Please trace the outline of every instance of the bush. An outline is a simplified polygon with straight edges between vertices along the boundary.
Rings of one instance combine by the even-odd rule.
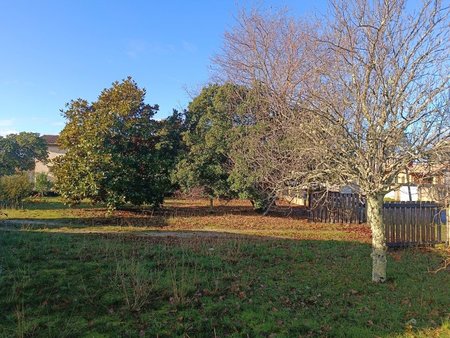
[[[23,199],[31,195],[33,187],[33,183],[31,181],[27,173],[22,173],[20,174],[0,177],[0,204],[2,207],[17,208],[23,203]]]
[[[52,183],[48,178],[48,174],[46,173],[40,172],[42,173],[38,173],[35,177],[35,191],[41,196],[43,196],[51,190],[53,184]]]

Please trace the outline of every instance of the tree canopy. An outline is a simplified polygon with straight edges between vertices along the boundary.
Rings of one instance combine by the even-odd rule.
[[[96,101],[92,103],[79,99],[69,103],[63,114],[68,121],[59,138],[62,147],[67,150],[66,155],[55,160],[53,171],[57,179],[54,187],[70,202],[77,202],[84,198],[90,198],[96,201],[106,202],[111,209],[128,202],[137,205],[147,204],[153,206],[157,206],[162,203],[164,195],[170,188],[167,157],[167,141],[160,133],[160,124],[153,118],[159,107],[144,103],[146,91],[138,86],[134,80],[130,77],[120,82],[114,82],[111,87],[103,90]]]
[[[172,177],[174,181],[178,182],[183,190],[188,191],[194,188],[202,188],[207,196],[211,199],[219,197],[229,197],[233,196],[228,179],[231,170],[230,149],[232,122],[230,107],[230,99],[227,95],[229,90],[228,86],[221,86],[213,84],[203,88],[201,92],[189,105],[185,115],[185,130],[183,134],[183,140],[187,149],[186,153],[180,160]]]
[[[47,149],[47,144],[45,140],[36,133],[24,132],[17,134],[11,134],[4,137],[0,137],[0,176],[5,175],[11,175],[17,172],[30,170],[34,169],[36,159],[45,162],[48,156]]]

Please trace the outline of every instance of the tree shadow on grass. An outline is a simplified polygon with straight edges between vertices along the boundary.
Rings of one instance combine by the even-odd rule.
[[[224,216],[228,215],[251,216],[258,216],[262,214],[254,210],[250,202],[242,200],[229,201],[222,202],[210,208],[208,200],[176,200],[172,199],[162,207],[157,209],[142,207],[125,206],[118,209],[112,214],[131,216],[135,215],[146,216],[179,217]],[[37,199],[31,199],[24,204],[24,209],[40,211],[51,210],[94,211],[98,213],[107,213],[107,209],[101,204],[95,205],[87,202],[83,202],[70,207],[58,198],[41,198]],[[296,205],[281,201],[276,206],[272,207],[268,215],[274,217],[282,217],[303,218],[307,218],[307,209],[303,206]]]
[[[245,205],[244,202],[240,205],[230,204],[225,204],[217,205],[212,208],[207,205],[183,206],[185,205],[166,205],[160,209],[154,210],[125,209],[125,211],[140,213],[147,215],[158,215],[166,217],[202,217],[234,215],[241,216],[260,216],[264,213],[255,210],[247,200]],[[308,214],[306,207],[287,203],[279,203],[281,204],[271,208],[271,209],[266,216],[287,218],[285,217],[306,219]]]
[[[59,198],[49,197],[40,197],[38,198],[34,198],[27,200],[24,204],[24,209],[33,210],[53,210],[76,209],[83,209],[92,208],[93,205],[90,203],[84,202],[77,204],[72,207],[70,207],[66,204]]]
[[[162,228],[168,225],[167,218],[158,216],[146,217],[117,217],[100,216],[96,217],[83,217],[85,218],[71,217],[53,218],[49,219],[45,218],[19,219],[0,219],[0,227],[13,230],[27,230],[31,231],[36,230],[51,229],[55,230],[60,229],[71,229],[75,231],[83,229],[88,232],[97,228],[102,227],[104,231],[108,231],[108,227],[113,231],[120,231],[120,228],[126,228],[129,232],[130,228],[134,228],[133,232],[140,232],[142,228],[152,227],[153,228]]]
[[[443,257],[435,250],[397,250],[388,256],[388,282],[379,286],[370,282],[371,264],[369,245],[353,242],[325,241],[300,241],[277,239],[267,237],[218,233],[214,236],[166,236],[162,237],[112,234],[92,235],[21,232],[10,232],[0,235],[0,253],[2,269],[0,288],[0,307],[5,310],[0,315],[0,326],[6,332],[16,333],[17,327],[16,314],[21,305],[30,331],[38,336],[70,327],[72,336],[90,333],[136,336],[172,336],[179,335],[200,336],[226,335],[259,336],[298,336],[387,337],[420,331],[425,336],[448,319],[450,305],[449,272],[429,273],[427,269],[436,269]],[[134,297],[149,297],[138,312],[127,307],[126,296],[140,290],[144,276],[153,282],[150,291]]]

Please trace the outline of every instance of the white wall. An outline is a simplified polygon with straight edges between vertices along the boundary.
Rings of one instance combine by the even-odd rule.
[[[400,189],[400,201],[410,201],[408,186],[401,186]],[[410,186],[411,192],[412,201],[417,201],[419,200],[418,187],[416,186]]]
[[[49,178],[53,178],[53,175],[50,173],[50,169],[51,165],[50,163],[45,164],[40,161],[36,161],[34,173],[36,174],[39,173],[47,173],[49,176]],[[48,159],[50,161],[55,158],[59,156],[64,155],[67,151],[63,150],[56,146],[49,146],[48,149],[49,156]]]

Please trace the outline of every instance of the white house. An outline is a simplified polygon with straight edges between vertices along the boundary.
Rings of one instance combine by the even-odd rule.
[[[48,163],[44,163],[40,161],[36,160],[34,174],[42,173],[46,173],[50,179],[53,179],[53,176],[50,170],[51,164],[51,160],[59,156],[64,155],[66,151],[60,148],[58,144],[58,135],[43,135],[42,138],[44,138],[48,145]]]

